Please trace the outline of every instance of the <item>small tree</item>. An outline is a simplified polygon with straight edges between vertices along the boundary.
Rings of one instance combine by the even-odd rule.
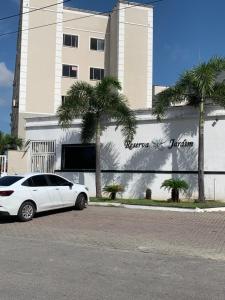
[[[23,144],[23,140],[14,136],[10,135],[11,134],[6,134],[0,131],[0,155],[4,155],[5,152],[10,149],[17,149],[17,147],[22,148]]]
[[[59,124],[64,128],[69,128],[75,118],[82,118],[81,141],[85,143],[95,140],[96,148],[96,197],[100,198],[102,197],[101,184],[101,135],[110,119],[114,121],[117,129],[120,125],[122,128],[122,133],[126,142],[132,141],[136,132],[136,121],[134,112],[129,107],[125,96],[120,93],[121,86],[118,80],[112,77],[106,77],[97,83],[95,87],[85,82],[78,82],[73,85],[67,94],[66,101],[60,106],[58,110]]]
[[[122,185],[112,184],[114,185],[109,185],[104,187],[103,191],[110,194],[110,198],[113,200],[117,199],[116,198],[116,194],[120,192],[124,192],[124,187]]]
[[[171,179],[173,178],[166,180],[162,183],[161,188],[168,189],[166,190],[171,191],[171,200],[174,202],[180,202],[180,200],[179,195],[180,191],[186,191],[188,188],[189,187],[186,181],[179,179]]]

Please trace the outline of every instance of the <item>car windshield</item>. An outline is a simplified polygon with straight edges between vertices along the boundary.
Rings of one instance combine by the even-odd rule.
[[[23,178],[24,177],[16,176],[5,176],[1,178],[0,179],[0,186],[9,186],[15,183]]]

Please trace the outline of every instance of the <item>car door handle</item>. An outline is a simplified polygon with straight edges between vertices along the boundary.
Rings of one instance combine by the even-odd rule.
[[[36,190],[31,190],[34,191],[38,191]]]
[[[56,188],[56,190],[59,190],[59,188]]]

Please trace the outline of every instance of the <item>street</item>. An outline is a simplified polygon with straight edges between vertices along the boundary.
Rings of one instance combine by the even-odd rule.
[[[1,247],[0,256],[0,299],[6,300],[11,299],[21,300],[34,299],[77,299],[81,300],[120,299],[205,299],[225,299],[225,213],[185,213],[133,210],[118,208],[90,207],[83,211],[63,210],[52,213],[42,213],[29,223],[20,223],[14,218],[0,218]]]

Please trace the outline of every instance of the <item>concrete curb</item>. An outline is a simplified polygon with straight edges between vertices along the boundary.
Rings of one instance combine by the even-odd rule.
[[[190,212],[194,213],[213,212],[225,212],[225,207],[210,208],[202,209],[199,208],[191,209],[168,207],[149,206],[139,205],[130,205],[118,203],[100,202],[90,202],[89,205],[91,206],[110,207],[116,207],[132,209],[152,210],[157,211],[162,211],[181,212]]]

